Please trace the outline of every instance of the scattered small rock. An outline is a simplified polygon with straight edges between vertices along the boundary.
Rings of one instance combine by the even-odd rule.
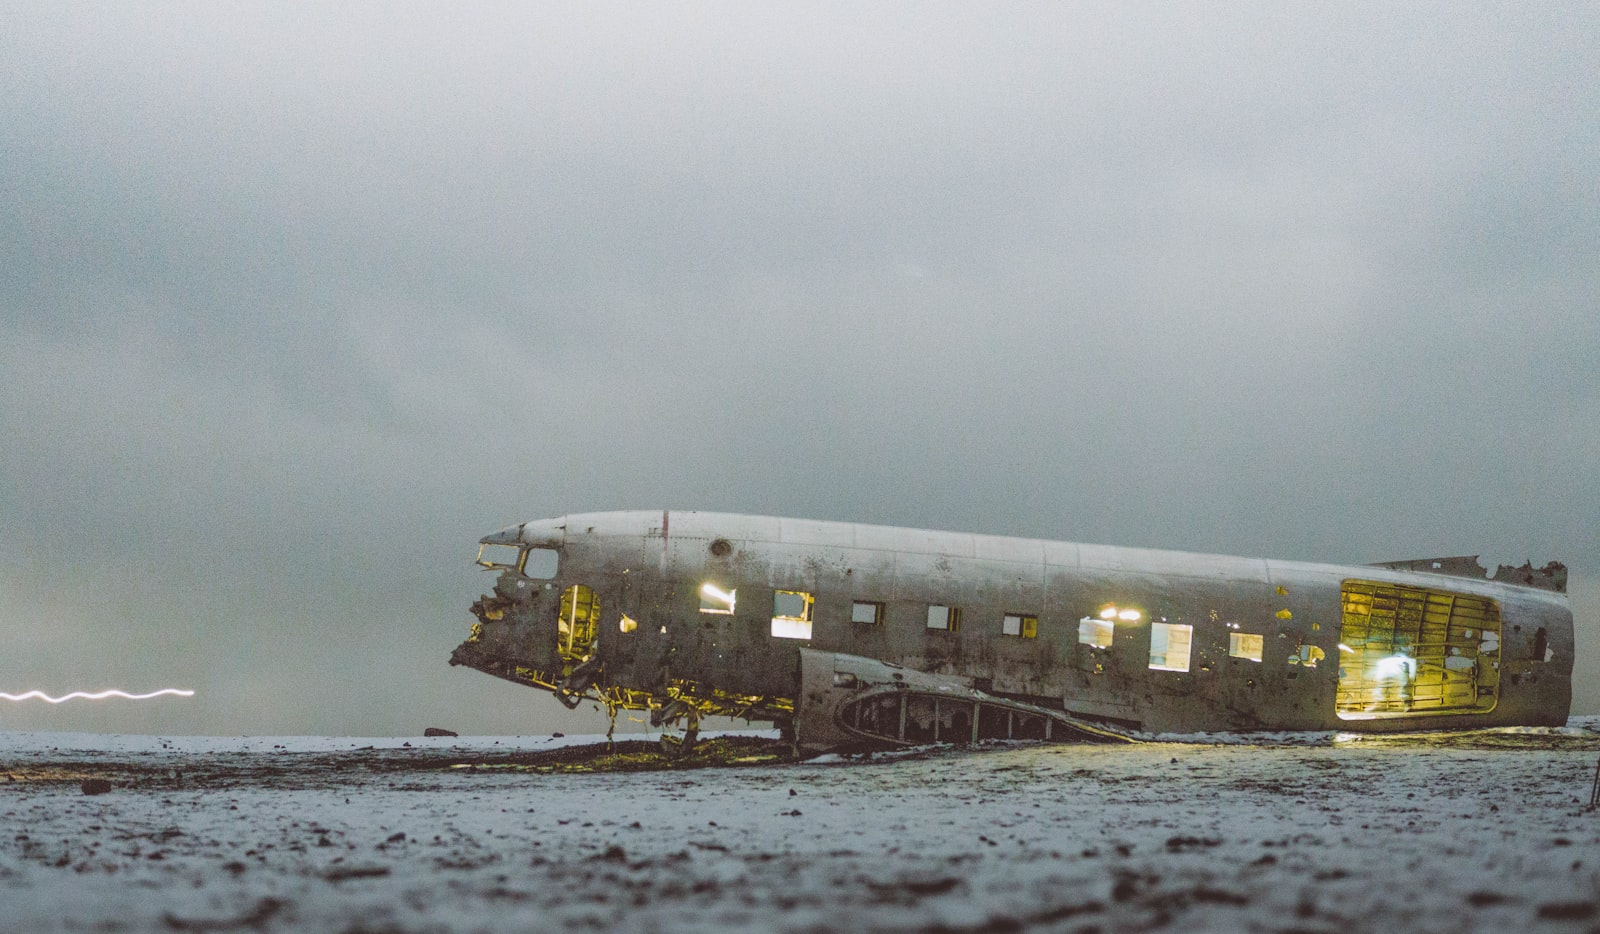
[[[904,888],[913,894],[924,896],[944,894],[957,888],[962,884],[961,879],[954,877],[943,877],[929,880],[912,880],[905,883]]]
[[[279,899],[269,897],[261,899],[250,911],[237,918],[187,918],[167,913],[163,914],[163,921],[167,928],[174,931],[191,931],[202,932],[264,927],[270,919],[284,909],[288,903]]]
[[[391,869],[387,866],[340,866],[328,870],[322,875],[325,880],[331,882],[337,882],[351,879],[384,877],[390,875]]]
[[[1573,902],[1554,902],[1541,905],[1538,910],[1538,917],[1547,919],[1580,921],[1590,919],[1600,913],[1600,903],[1589,901]]]

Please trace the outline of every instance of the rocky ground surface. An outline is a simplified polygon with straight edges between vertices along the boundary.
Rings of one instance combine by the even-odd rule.
[[[771,739],[720,737],[689,762],[665,760],[647,743],[605,745],[476,739],[393,741],[170,739],[7,734],[0,738],[0,931],[122,931],[879,930],[892,931],[1361,931],[1600,930],[1600,814],[1589,808],[1600,747],[1600,723],[1590,718],[1560,730],[1515,730],[1383,739],[1318,734],[1272,738],[1271,744],[1157,742],[1128,746],[1004,746],[978,750],[934,748],[898,755],[789,762]]]

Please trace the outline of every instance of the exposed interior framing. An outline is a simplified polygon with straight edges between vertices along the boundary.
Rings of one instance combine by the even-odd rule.
[[[1494,599],[1455,592],[1360,580],[1345,580],[1342,585],[1342,623],[1336,713],[1342,720],[1442,714],[1488,713],[1498,701],[1501,652],[1500,608]]]

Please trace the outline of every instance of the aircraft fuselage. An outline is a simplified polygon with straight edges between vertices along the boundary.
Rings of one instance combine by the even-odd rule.
[[[473,607],[480,621],[451,661],[551,691],[570,704],[586,698],[616,707],[659,710],[670,705],[791,725],[810,752],[838,745],[1012,735],[1036,708],[1075,720],[1144,731],[1289,730],[1388,731],[1566,723],[1575,643],[1563,568],[1519,569],[1518,584],[1475,574],[1457,558],[1408,565],[1421,570],[1305,563],[805,520],[693,512],[607,512],[532,521],[484,537],[480,563],[500,571],[493,593]]]

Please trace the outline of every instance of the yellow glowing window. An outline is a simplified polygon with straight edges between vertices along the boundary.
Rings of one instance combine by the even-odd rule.
[[[927,629],[955,632],[959,630],[960,620],[960,608],[944,605],[929,605],[927,615]]]
[[[1098,648],[1109,648],[1112,644],[1114,632],[1114,623],[1109,619],[1099,619],[1092,617],[1085,617],[1080,619],[1078,640],[1080,644],[1089,645]]]
[[[1002,622],[1002,635],[1031,639],[1037,637],[1037,618],[1033,616],[1017,614],[1004,614]]]
[[[1192,640],[1192,626],[1184,624],[1172,624],[1156,622],[1151,624],[1151,639],[1149,668],[1158,670],[1177,671],[1188,671],[1190,664],[1190,652]]]
[[[1229,634],[1229,656],[1257,662],[1262,662],[1264,646],[1264,637],[1259,634],[1253,634],[1234,632]]]
[[[851,618],[852,623],[867,625],[881,625],[884,617],[884,604],[876,602],[862,601],[854,601],[852,605]]]
[[[814,599],[810,593],[779,590],[774,593],[773,616],[771,622],[771,633],[774,637],[794,639],[810,639],[812,635],[812,611]]]
[[[1347,580],[1342,585],[1343,617],[1337,652],[1339,678],[1335,709],[1341,720],[1458,713],[1485,713],[1497,706],[1502,660],[1500,606],[1495,600],[1452,591],[1402,586],[1375,581]],[[1542,657],[1541,633],[1535,634],[1535,657]],[[1307,668],[1311,659],[1301,657],[1297,663]]]
[[[700,589],[700,613],[730,615],[735,612],[736,591],[731,589],[725,591],[712,582],[705,582]]]

